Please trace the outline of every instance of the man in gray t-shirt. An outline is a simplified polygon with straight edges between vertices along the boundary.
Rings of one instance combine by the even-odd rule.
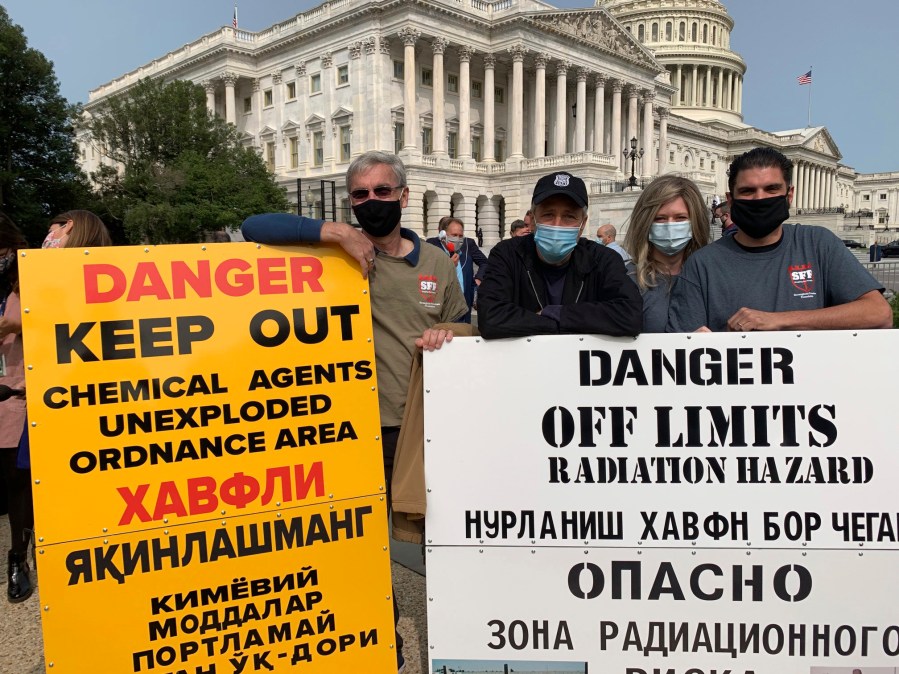
[[[672,292],[668,317],[667,332],[835,329],[887,328],[892,326],[892,311],[882,295],[883,289],[831,232],[821,227],[782,224],[788,217],[794,189],[791,185],[792,163],[781,153],[770,148],[757,148],[738,157],[730,167],[728,201],[738,232],[696,252],[686,262]]]

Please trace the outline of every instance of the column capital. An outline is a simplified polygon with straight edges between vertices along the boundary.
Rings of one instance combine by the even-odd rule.
[[[444,54],[449,44],[449,39],[438,37],[433,39],[431,43],[433,52],[435,54]]]
[[[363,47],[366,55],[374,55],[377,49],[377,38],[374,36],[370,36],[362,40]]]
[[[326,51],[321,54],[321,63],[323,68],[330,68],[333,64],[333,57],[331,51]]]
[[[462,45],[458,49],[458,53],[460,61],[465,62],[470,62],[475,50],[472,46]]]
[[[294,64],[295,72],[296,77],[301,77],[306,75],[306,62],[298,62]]]
[[[405,46],[414,46],[420,36],[420,31],[410,26],[408,26],[399,30],[397,34]]]
[[[603,87],[607,84],[608,79],[606,75],[601,73],[594,74],[594,85],[597,87]]]
[[[618,93],[620,94],[623,90],[625,84],[621,81],[616,79],[611,81],[612,88],[614,93]]]
[[[280,84],[282,81],[282,75],[281,71],[278,71],[271,74],[273,84]]]
[[[662,119],[668,119],[670,112],[670,108],[663,106],[656,106],[656,110],[661,120]]]
[[[630,98],[637,98],[638,94],[638,90],[636,86],[632,84],[626,84],[624,87],[624,93]]]
[[[655,97],[655,92],[650,90],[641,90],[640,95],[642,102],[646,104],[651,104]]]
[[[348,47],[350,58],[354,60],[361,58],[362,53],[363,45],[362,41],[358,41],[351,43]]]
[[[557,76],[567,76],[567,71],[571,64],[570,62],[566,61],[559,61],[556,66]]]
[[[379,44],[379,52],[384,55],[390,55],[390,42],[388,37],[384,36],[379,36],[378,40]]]
[[[207,94],[214,94],[217,84],[216,80],[205,80],[202,84]]]
[[[512,57],[513,62],[523,62],[525,56],[529,50],[522,45],[514,45],[507,50]]]
[[[491,54],[485,54],[484,59],[484,65],[485,69],[495,69],[496,59],[495,55]]]
[[[539,69],[541,68],[545,69],[547,63],[550,59],[550,55],[545,52],[540,52],[535,55],[535,67]]]
[[[237,74],[231,72],[227,72],[222,74],[221,79],[225,86],[233,86],[237,83],[238,79]]]
[[[256,78],[252,79],[252,90],[254,93],[259,92],[261,87],[260,82],[260,78]]]
[[[591,74],[589,70],[585,68],[578,68],[577,73],[577,82],[586,82],[589,74]]]

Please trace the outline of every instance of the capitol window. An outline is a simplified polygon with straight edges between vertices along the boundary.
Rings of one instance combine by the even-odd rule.
[[[432,137],[433,139],[432,129],[429,127],[422,127],[422,153],[427,155],[433,153],[433,144]]]
[[[298,155],[299,143],[297,137],[292,137],[289,139],[290,153],[290,167],[294,169],[298,167]]]
[[[421,86],[430,88],[433,87],[433,70],[430,68],[422,67],[421,72]]]
[[[292,100],[296,99],[296,82],[290,82],[286,84],[287,100]]]
[[[315,131],[312,138],[313,152],[313,166],[319,167],[323,165],[323,131]]]
[[[274,142],[267,142],[265,148],[265,162],[267,167],[270,171],[274,171],[275,165],[275,146]]]
[[[495,103],[502,104],[504,103],[504,87],[495,87],[494,94],[494,99]]]
[[[399,122],[394,124],[394,150],[395,154],[399,154],[404,146],[404,124]]]
[[[348,65],[344,64],[345,65],[338,66],[336,73],[337,79],[337,86],[345,85],[349,83]]]
[[[401,60],[393,60],[393,78],[399,80],[404,80],[404,62]]]
[[[340,141],[341,143],[340,148],[341,154],[340,158],[342,162],[346,162],[350,160],[351,154],[351,131],[350,126],[346,125],[340,127]]]
[[[247,114],[252,113],[252,97],[246,97],[243,99],[244,113]]]
[[[457,134],[454,132],[449,132],[447,138],[447,151],[448,155],[451,159],[455,159],[457,155]]]
[[[458,75],[451,73],[447,75],[447,91],[453,93],[458,93],[459,87]]]
[[[269,107],[273,106],[273,93],[271,89],[268,89],[263,92],[264,107]]]
[[[481,99],[483,95],[483,87],[482,82],[476,80],[472,80],[471,85],[471,97],[477,99]]]
[[[317,73],[310,76],[310,93],[315,94],[321,92],[321,73]]]

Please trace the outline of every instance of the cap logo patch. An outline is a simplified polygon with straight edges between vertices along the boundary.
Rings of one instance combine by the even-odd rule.
[[[558,187],[569,187],[569,176],[564,174],[556,174],[554,181],[554,185]]]

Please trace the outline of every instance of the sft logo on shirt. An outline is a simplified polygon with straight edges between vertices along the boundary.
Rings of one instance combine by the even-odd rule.
[[[812,292],[814,285],[814,277],[811,263],[797,265],[791,265],[788,269],[792,285],[801,292],[806,293]]]
[[[419,275],[419,293],[424,300],[429,303],[434,303],[437,297],[438,287],[437,277],[432,275]]]

